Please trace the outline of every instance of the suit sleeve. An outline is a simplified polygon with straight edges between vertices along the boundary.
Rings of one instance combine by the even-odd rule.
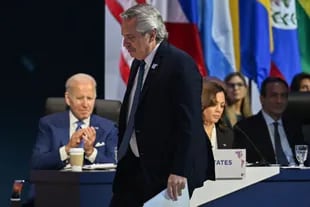
[[[55,143],[54,142],[52,134],[49,126],[47,122],[41,119],[39,122],[38,133],[36,142],[33,150],[32,161],[32,168],[35,169],[60,169],[64,167],[66,163],[66,162],[61,161],[59,150],[59,147],[53,147]]]
[[[174,93],[175,109],[174,113],[175,119],[175,146],[174,159],[172,171],[173,174],[189,177],[190,171],[192,167],[193,160],[196,159],[194,148],[199,147],[205,147],[205,137],[200,134],[202,126],[201,109],[201,101],[202,79],[194,62],[189,58],[185,57],[183,61],[180,61],[174,65],[178,70],[174,85],[175,88]],[[204,153],[208,151],[204,148]],[[202,153],[200,156],[205,156]]]

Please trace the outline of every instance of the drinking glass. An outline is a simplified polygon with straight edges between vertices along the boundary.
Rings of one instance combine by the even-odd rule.
[[[118,162],[118,155],[117,157],[118,153],[118,148],[117,147],[118,146],[114,147],[114,157],[116,165]]]
[[[299,167],[304,167],[304,163],[307,158],[308,150],[308,146],[306,145],[295,145],[295,149],[296,159],[297,159],[299,163]]]

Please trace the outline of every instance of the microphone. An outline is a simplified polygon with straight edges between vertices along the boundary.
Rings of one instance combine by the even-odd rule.
[[[259,149],[247,134],[246,132],[237,125],[233,125],[235,126],[233,128],[241,133],[246,139],[248,143],[252,146],[256,153],[259,157],[260,160],[250,165],[251,166],[269,166],[270,164],[265,158],[265,157]]]

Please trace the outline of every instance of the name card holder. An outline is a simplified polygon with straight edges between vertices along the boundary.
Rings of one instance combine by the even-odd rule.
[[[216,149],[218,150],[213,150],[213,152],[215,160],[215,171],[216,179],[241,179],[245,177],[246,161],[246,150],[244,149]]]

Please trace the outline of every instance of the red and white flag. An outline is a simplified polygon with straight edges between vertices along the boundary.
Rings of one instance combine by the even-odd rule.
[[[181,49],[185,51],[193,57],[199,69],[202,76],[206,76],[206,70],[203,57],[203,53],[201,43],[198,26],[198,6],[196,0],[171,0],[167,1],[159,0],[106,0],[105,3],[111,13],[120,24],[121,22],[120,14],[127,9],[137,4],[142,3],[147,3],[151,4],[157,8],[160,12],[164,20],[169,34],[168,37],[168,41],[172,44]],[[128,80],[131,63],[133,59],[124,47],[122,47],[119,62],[119,68],[122,79],[126,84]]]

